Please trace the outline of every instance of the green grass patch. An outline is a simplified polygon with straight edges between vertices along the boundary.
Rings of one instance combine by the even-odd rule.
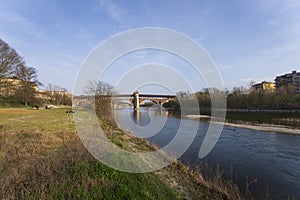
[[[0,125],[5,126],[8,131],[11,130],[13,131],[25,129],[30,130],[43,131],[43,133],[51,133],[73,130],[75,130],[75,126],[72,122],[72,114],[67,114],[65,113],[68,108],[53,109],[47,110],[38,110],[10,108],[2,108],[0,111]]]
[[[74,166],[72,168],[66,184],[64,190],[56,191],[52,199],[70,199],[68,198],[77,199],[179,199],[177,194],[158,179],[155,175],[151,173],[135,174],[117,171],[99,162],[95,161],[88,163],[81,163]]]

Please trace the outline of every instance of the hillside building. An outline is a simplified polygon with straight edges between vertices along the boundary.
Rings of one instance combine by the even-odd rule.
[[[253,85],[252,88],[253,90],[265,92],[270,93],[274,92],[276,88],[275,85],[275,83],[273,82],[269,82],[263,81],[263,82]]]
[[[300,72],[298,72],[295,70],[296,71],[292,71],[292,73],[288,73],[280,76],[277,76],[275,79],[276,85],[276,89],[280,89],[285,88],[292,87],[293,91],[296,93],[300,93]]]
[[[9,96],[14,95],[14,94],[18,88],[19,89],[22,85],[22,81],[18,79],[12,78],[3,78],[5,79],[0,79],[0,96]],[[38,90],[38,86],[36,84],[32,83],[31,82],[33,89],[37,92]]]

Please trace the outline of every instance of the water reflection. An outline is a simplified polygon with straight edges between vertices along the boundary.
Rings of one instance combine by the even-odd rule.
[[[168,113],[169,112],[164,109],[160,109],[159,107],[152,107],[148,108],[141,108],[137,109],[129,108],[123,108],[119,109],[115,112],[114,113],[114,118],[118,125],[124,129],[132,132],[138,137],[143,138],[147,138],[151,137],[157,133],[161,131],[161,130],[164,126],[167,119]]]
[[[148,125],[151,121],[152,116],[157,116],[168,117],[170,112],[162,107],[151,106],[153,107],[142,108],[134,109],[125,109],[128,110],[130,113],[131,111],[131,117],[135,123],[136,125],[140,126],[144,126]],[[143,122],[144,123],[140,123],[141,121],[141,116],[142,114]],[[146,122],[148,123],[145,123]]]
[[[133,116],[134,122],[138,125],[140,125],[139,121],[140,123],[140,109],[134,109],[133,112]]]

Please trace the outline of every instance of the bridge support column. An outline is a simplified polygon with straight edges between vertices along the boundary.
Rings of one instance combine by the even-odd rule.
[[[136,90],[136,92],[134,92],[133,96],[134,94],[133,101],[134,109],[137,110],[135,109],[139,109],[140,105],[139,107],[139,94]]]
[[[163,108],[161,99],[160,102],[159,100],[160,110],[164,109]]]

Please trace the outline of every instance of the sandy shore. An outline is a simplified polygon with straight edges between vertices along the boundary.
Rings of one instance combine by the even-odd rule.
[[[228,122],[224,123],[225,126],[229,126],[233,127],[244,128],[255,130],[265,131],[270,132],[282,133],[289,134],[299,134],[300,136],[300,129],[283,126],[279,125],[265,124],[253,124],[255,125],[242,124],[226,123]]]
[[[264,124],[242,124],[238,124],[225,122],[224,125],[227,126],[242,128],[245,128],[255,130],[263,131],[280,133],[291,134],[299,134],[300,136],[300,129],[284,126],[280,125]],[[186,115],[185,117],[192,119],[206,119],[210,118],[210,116],[204,115]]]
[[[194,119],[205,118],[207,119],[212,118],[208,115],[185,115],[186,118]]]

